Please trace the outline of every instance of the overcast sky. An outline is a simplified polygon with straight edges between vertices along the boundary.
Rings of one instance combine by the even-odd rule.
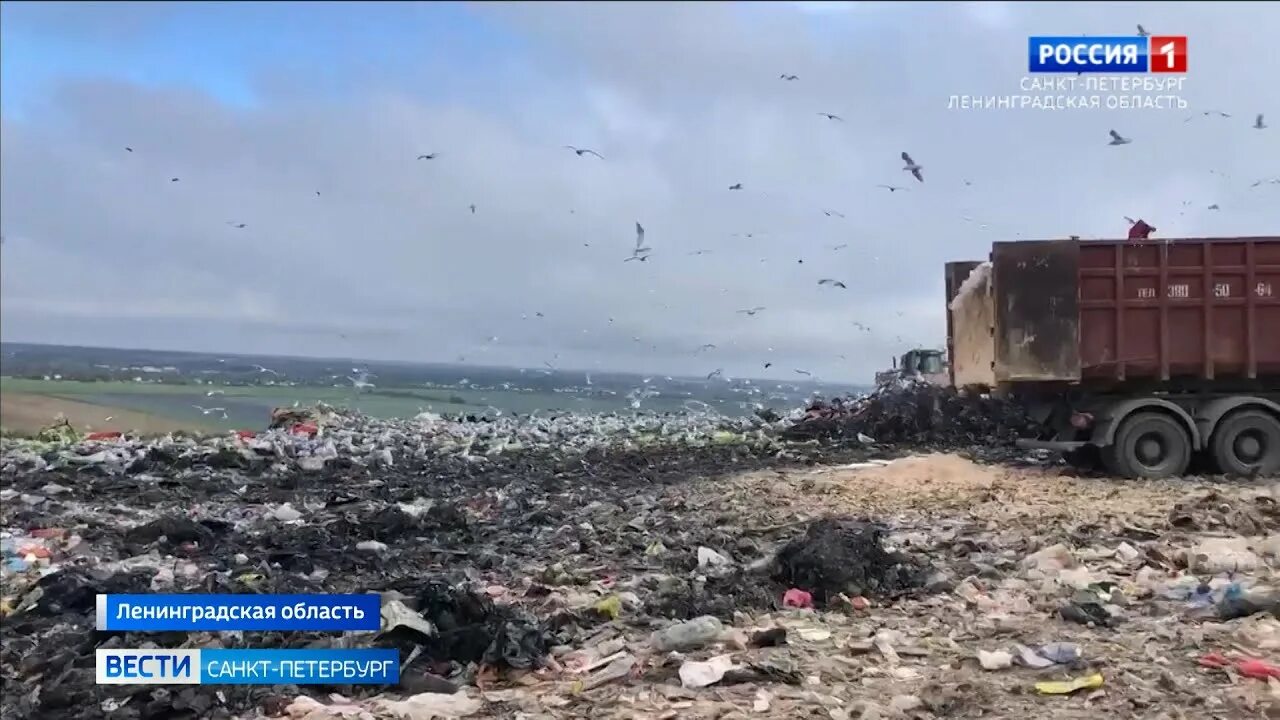
[[[943,262],[986,257],[992,240],[1124,236],[1124,215],[1146,218],[1161,237],[1280,234],[1280,184],[1249,185],[1280,174],[1279,4],[951,3],[306,4],[5,4],[0,10],[0,222],[4,233],[0,335],[11,341],[411,360],[615,369],[652,372],[765,376],[804,367],[827,379],[861,382],[910,345],[944,345]],[[1027,35],[1132,34],[1138,22],[1154,33],[1189,35],[1188,111],[947,110],[951,94],[1015,94],[1026,69]],[[648,262],[627,262],[637,220],[647,228]],[[923,185],[901,170],[904,149],[925,167]],[[592,148],[606,158],[577,157],[566,144]],[[1134,143],[1108,147],[1111,127]],[[844,281],[847,290],[817,285],[824,276]],[[1260,111],[1272,129],[1249,128]],[[909,187],[890,195],[878,182]],[[766,306],[752,318],[736,310]]]

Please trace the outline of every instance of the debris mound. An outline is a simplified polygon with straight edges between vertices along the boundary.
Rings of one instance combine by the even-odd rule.
[[[1280,506],[1271,495],[1258,495],[1251,503],[1246,499],[1230,498],[1217,491],[1211,491],[1203,495],[1176,503],[1169,514],[1169,525],[1185,530],[1216,531],[1233,531],[1242,535],[1262,535],[1280,528]]]
[[[813,522],[802,537],[792,540],[778,552],[775,579],[784,585],[809,591],[817,601],[824,603],[838,594],[890,598],[900,596],[922,584],[923,571],[906,555],[887,551],[882,544],[886,529],[870,521],[846,518],[828,518]]]
[[[859,435],[868,436],[878,443],[944,451],[967,449],[980,454],[980,448],[999,445],[1011,446],[1018,437],[1034,432],[1036,426],[1019,403],[982,394],[959,393],[955,389],[918,381],[902,381],[883,385],[866,396],[816,400],[806,410],[803,416],[781,435],[788,440],[856,440]]]
[[[542,667],[551,646],[549,631],[543,624],[514,607],[497,605],[488,598],[464,588],[451,586],[444,581],[428,581],[418,593],[418,605],[421,615],[436,626],[436,635],[422,646],[427,658],[439,661],[478,662],[489,666],[525,669]]]

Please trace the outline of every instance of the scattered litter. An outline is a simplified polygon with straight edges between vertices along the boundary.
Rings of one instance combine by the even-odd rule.
[[[996,651],[992,651],[978,650],[977,655],[981,667],[986,670],[998,670],[1011,667],[1013,662],[1014,657],[1011,653],[1002,650]]]
[[[706,661],[687,661],[682,664],[678,672],[682,686],[688,688],[702,688],[719,682],[728,671],[732,670],[735,666],[730,655],[721,655],[710,658]]]
[[[712,616],[702,616],[689,621],[678,623],[653,633],[650,640],[651,645],[660,652],[697,650],[718,640],[724,632],[724,627],[718,619]]]
[[[809,609],[813,608],[813,601],[812,596],[809,592],[795,588],[791,588],[784,593],[783,602],[784,607],[792,608]]]
[[[1073,693],[1083,689],[1094,689],[1102,686],[1105,678],[1099,673],[1095,673],[1068,681],[1049,681],[1035,683],[1034,687],[1037,692],[1041,694],[1061,695]]]

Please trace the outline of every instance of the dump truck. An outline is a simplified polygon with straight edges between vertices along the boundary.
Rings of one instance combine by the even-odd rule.
[[[1182,475],[1196,458],[1224,473],[1247,476],[1280,472],[1280,237],[1021,241],[994,243],[988,260],[946,264],[947,346],[952,386],[1017,398],[1046,430],[1039,436],[1020,440],[1020,447],[1062,451],[1075,460],[1096,457],[1111,474],[1149,479]]]
[[[878,372],[873,376],[877,386],[903,379],[912,379],[939,385],[947,385],[951,381],[945,351],[933,349],[917,348],[904,353],[900,358],[893,358],[891,369]]]

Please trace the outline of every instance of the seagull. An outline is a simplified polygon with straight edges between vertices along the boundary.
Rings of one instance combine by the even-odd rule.
[[[812,376],[812,373],[808,371],[800,369],[794,369],[795,373],[806,376]]]
[[[837,211],[833,210],[828,210],[824,209],[823,212],[827,217],[835,216],[841,218],[845,218],[845,215]]]
[[[431,153],[429,154],[421,154],[417,156],[417,160],[432,160],[438,157],[440,153]]]
[[[474,215],[476,211],[476,205],[474,204],[470,204],[469,206],[470,212]]]
[[[780,75],[780,79],[787,81],[793,81],[798,80],[798,76],[793,74],[784,74],[786,73]]]
[[[1259,113],[1256,118],[1255,122],[1252,126],[1252,128],[1257,130],[1266,129],[1267,126],[1264,122],[1264,114]]]
[[[865,332],[871,332],[870,328],[859,322],[853,320],[852,324],[856,327]]]
[[[268,373],[279,376],[281,374],[276,371],[269,369],[259,365],[253,365],[253,367],[262,373]]]
[[[209,415],[215,412],[221,412],[225,413],[225,408],[218,407],[216,408],[205,408],[201,406],[197,405],[192,406],[201,411],[205,415]]]
[[[711,251],[703,250],[696,250],[687,254],[690,256],[698,256],[707,254]]]
[[[535,311],[535,316],[541,318],[546,316],[540,311]]]
[[[1143,37],[1149,37],[1149,32],[1145,30],[1142,24],[1137,24],[1137,30],[1138,36]]]
[[[743,186],[742,187],[742,183],[737,183],[728,187],[729,190],[741,190]]]
[[[849,246],[846,242],[845,244],[841,244],[833,246],[831,249],[834,251],[838,251],[847,247]]]
[[[1216,204],[1212,204],[1207,207],[1208,210],[1220,210],[1220,209],[1219,205],[1215,203]]]
[[[565,145],[564,147],[573,151],[580,157],[589,154],[593,155],[602,160],[604,159],[602,155],[593,150],[586,148],[580,148],[570,145]]]
[[[1209,117],[1215,115],[1224,118],[1231,118],[1232,116],[1228,113],[1220,111],[1211,111],[1203,111],[1200,116]],[[1193,115],[1185,119],[1184,123],[1189,122],[1196,117]]]
[[[175,177],[171,178],[170,182],[178,182],[180,179],[178,177]]]
[[[1113,129],[1109,131],[1109,133],[1112,139],[1108,144],[1114,146],[1132,143],[1132,139],[1123,137]]]
[[[831,285],[843,289],[847,289],[847,286],[842,282],[829,278],[819,279],[818,284],[821,285]]]
[[[825,117],[830,120],[840,121],[843,122],[843,118],[837,115],[823,112],[819,112],[818,114]]]
[[[239,229],[243,229],[247,227],[247,224],[242,222],[238,223],[229,220],[226,224],[234,228]]]
[[[369,376],[367,373],[362,373],[357,377],[354,378],[349,376],[345,377],[352,382],[354,388],[358,390],[366,388],[373,388],[377,386],[367,381]]]
[[[766,369],[770,368],[772,366],[772,362],[766,362],[763,367]]]
[[[705,350],[716,349],[717,347],[716,345],[709,343],[701,345],[696,352],[700,352]]]
[[[643,227],[637,220],[636,225],[636,245],[631,256],[625,259],[624,262],[635,260],[646,261],[651,248],[645,247],[644,242],[645,232]]]
[[[915,163],[907,152],[904,151],[900,154],[902,159],[906,164],[902,170],[910,172],[918,181],[923,182],[922,172],[923,167]]]
[[[123,148],[128,152],[132,153],[133,152],[134,152],[133,148],[125,146],[127,147]]]
[[[1280,178],[1273,178],[1269,179],[1261,179],[1257,180],[1250,185],[1250,189],[1251,188],[1257,187],[1265,183],[1270,184],[1280,184]]]
[[[722,376],[723,370],[718,368],[712,372],[707,375],[706,378],[708,380]]]
[[[903,191],[907,190],[907,188],[900,186],[895,186],[884,184],[879,184],[875,186],[877,187],[884,188],[890,191],[891,193],[902,190]]]
[[[757,314],[757,313],[766,309],[764,306],[758,306],[748,309],[744,309],[736,311],[740,314],[745,314],[749,316],[753,316]]]
[[[225,395],[225,391],[221,390],[210,390],[205,393],[206,397],[211,397],[215,395]]]

